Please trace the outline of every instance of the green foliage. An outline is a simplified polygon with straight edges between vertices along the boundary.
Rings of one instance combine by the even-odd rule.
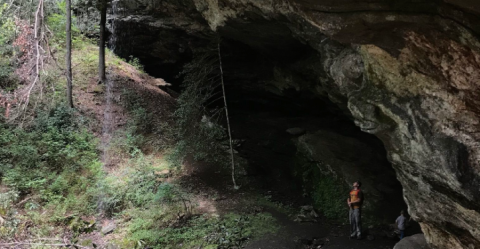
[[[344,220],[347,216],[348,208],[345,203],[348,196],[349,189],[346,186],[341,179],[338,179],[326,172],[321,172],[317,164],[301,159],[305,156],[298,155],[295,169],[295,173],[297,180],[302,186],[305,196],[310,196],[313,200],[314,206],[320,210],[327,218],[335,220]]]
[[[126,108],[130,115],[125,129],[120,130],[116,133],[112,142],[112,145],[123,152],[129,154],[132,158],[142,152],[142,148],[148,142],[145,135],[154,133],[155,129],[153,126],[153,119],[151,113],[147,112],[146,105],[142,100],[142,98],[135,92],[123,89],[121,100],[123,100],[121,104]]]
[[[100,207],[105,214],[111,216],[127,208],[142,208],[153,204],[161,198],[156,195],[161,193],[162,188],[159,188],[163,176],[157,174],[161,168],[154,164],[156,159],[144,155],[140,151],[137,156],[129,160],[124,168],[119,172],[122,177],[114,176],[106,176],[99,184],[99,192],[102,193]]]
[[[51,13],[47,16],[47,23],[52,32],[54,33],[55,37],[54,37],[57,42],[60,43],[64,42],[66,39],[66,13],[67,15],[66,8],[66,4],[65,0],[56,2],[56,8],[53,8]],[[75,26],[76,21],[74,16],[72,14],[72,39],[74,40],[80,33],[79,29]]]
[[[209,217],[205,215],[191,218],[179,226],[171,227],[159,228],[155,226],[155,222],[146,222],[140,220],[130,223],[128,230],[131,233],[130,240],[137,241],[143,241],[144,243],[157,249],[184,248],[197,248],[200,244],[204,248],[217,248],[221,249],[232,248],[241,248],[244,243],[250,239],[259,237],[266,234],[276,232],[278,228],[274,218],[269,213],[264,213],[245,215],[231,213],[221,217]]]
[[[0,124],[0,172],[2,172],[2,183],[11,188],[19,191],[21,195],[32,194],[37,195],[39,203],[43,206],[52,205],[60,216],[68,211],[72,212],[76,210],[87,213],[94,210],[94,196],[79,196],[86,192],[89,187],[88,182],[95,182],[100,164],[97,159],[96,142],[93,136],[80,126],[82,122],[77,118],[71,109],[64,107],[58,107],[48,112],[39,114],[35,125],[25,130]]]
[[[0,6],[0,44],[5,44],[11,42],[15,31],[15,24],[12,16],[8,15],[7,11],[8,5],[9,4],[5,3],[1,5]]]
[[[178,107],[174,114],[177,123],[178,131],[178,142],[170,157],[171,161],[176,165],[180,165],[183,159],[188,155],[192,155],[195,160],[200,160],[225,165],[229,162],[228,155],[225,151],[228,147],[226,130],[220,123],[224,113],[224,109],[213,106],[218,99],[222,97],[219,81],[219,68],[218,59],[215,54],[203,53],[205,54],[197,54],[193,61],[187,64],[181,74],[184,78],[183,85],[184,89],[177,100]]]
[[[12,59],[14,52],[13,41],[15,33],[15,25],[14,21],[13,14],[8,11],[8,3],[0,4],[0,89],[4,89],[8,91],[13,90],[17,84],[17,80],[15,78],[12,74],[13,70],[13,64]]]
[[[316,178],[316,183],[312,195],[314,202],[315,206],[319,208],[327,218],[334,219],[345,219],[347,212],[346,204],[345,204],[348,191],[344,186],[335,179],[330,176],[318,175],[318,178]]]
[[[11,190],[4,193],[0,193],[0,216],[3,220],[3,224],[0,227],[0,240],[7,238],[13,235],[17,230],[21,222],[16,211],[12,207],[19,197],[19,193],[15,190]]]
[[[143,66],[140,61],[139,58],[137,58],[132,55],[130,55],[128,63],[131,65],[140,72],[144,73],[144,69]]]

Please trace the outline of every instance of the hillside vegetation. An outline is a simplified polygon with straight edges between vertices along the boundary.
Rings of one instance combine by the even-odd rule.
[[[185,177],[186,160],[188,153],[180,151],[177,125],[179,120],[178,106],[174,98],[157,87],[157,83],[163,81],[146,75],[135,57],[128,62],[117,57],[111,52],[107,52],[107,68],[109,84],[97,85],[98,48],[95,41],[84,37],[74,27],[73,60],[74,110],[66,106],[66,82],[63,71],[65,48],[62,43],[65,38],[63,1],[45,18],[52,32],[49,38],[50,52],[43,66],[40,79],[31,94],[30,101],[27,105],[1,105],[0,140],[0,243],[2,248],[48,248],[72,245],[84,248],[104,247],[110,244],[122,248],[194,248],[200,244],[205,248],[226,248],[239,247],[248,240],[275,231],[275,219],[267,212],[224,211],[214,208],[215,192],[201,193]],[[16,20],[6,12],[8,5],[2,5],[1,17],[0,62],[0,96],[11,96],[29,84],[30,73],[20,70],[32,58],[30,28],[26,21]],[[25,35],[15,36],[15,32],[23,31]]]

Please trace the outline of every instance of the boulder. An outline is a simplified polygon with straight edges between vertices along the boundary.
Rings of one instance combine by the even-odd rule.
[[[431,248],[429,247],[425,238],[424,234],[417,234],[410,236],[406,237],[398,242],[394,247],[394,249],[427,249]]]

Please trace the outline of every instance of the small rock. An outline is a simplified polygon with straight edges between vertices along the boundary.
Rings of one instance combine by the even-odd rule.
[[[302,206],[300,212],[296,217],[295,222],[317,222],[316,218],[320,217],[319,216],[313,207],[314,206],[310,206],[306,205],[308,206]]]
[[[290,134],[292,135],[297,136],[303,135],[306,132],[305,129],[298,127],[293,127],[295,128],[290,128],[285,131]]]
[[[112,222],[102,227],[101,232],[102,234],[106,235],[112,232],[116,229],[116,227],[115,223]]]

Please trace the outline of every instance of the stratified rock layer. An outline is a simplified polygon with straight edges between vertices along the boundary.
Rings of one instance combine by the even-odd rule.
[[[217,32],[224,37],[244,44],[272,58],[292,59],[297,71],[309,76],[309,82],[300,82],[289,76],[288,71],[277,68],[271,69],[278,79],[276,83],[256,81],[257,87],[281,94],[285,90],[309,91],[328,98],[339,106],[363,131],[376,135],[383,141],[398,178],[404,188],[404,197],[409,207],[409,213],[420,223],[430,245],[434,248],[480,248],[480,97],[480,44],[478,38],[480,31],[480,3],[472,0],[452,1],[379,0],[373,1],[338,0],[334,1],[290,0],[185,0],[179,1],[167,0],[160,3],[144,0],[126,1],[115,14],[116,32],[121,33],[115,42],[117,52],[126,56],[132,54],[147,62],[155,62],[157,67],[178,64],[187,59],[191,50],[207,43],[208,37]],[[296,48],[302,43],[308,45],[315,53],[307,58],[295,58]]]

